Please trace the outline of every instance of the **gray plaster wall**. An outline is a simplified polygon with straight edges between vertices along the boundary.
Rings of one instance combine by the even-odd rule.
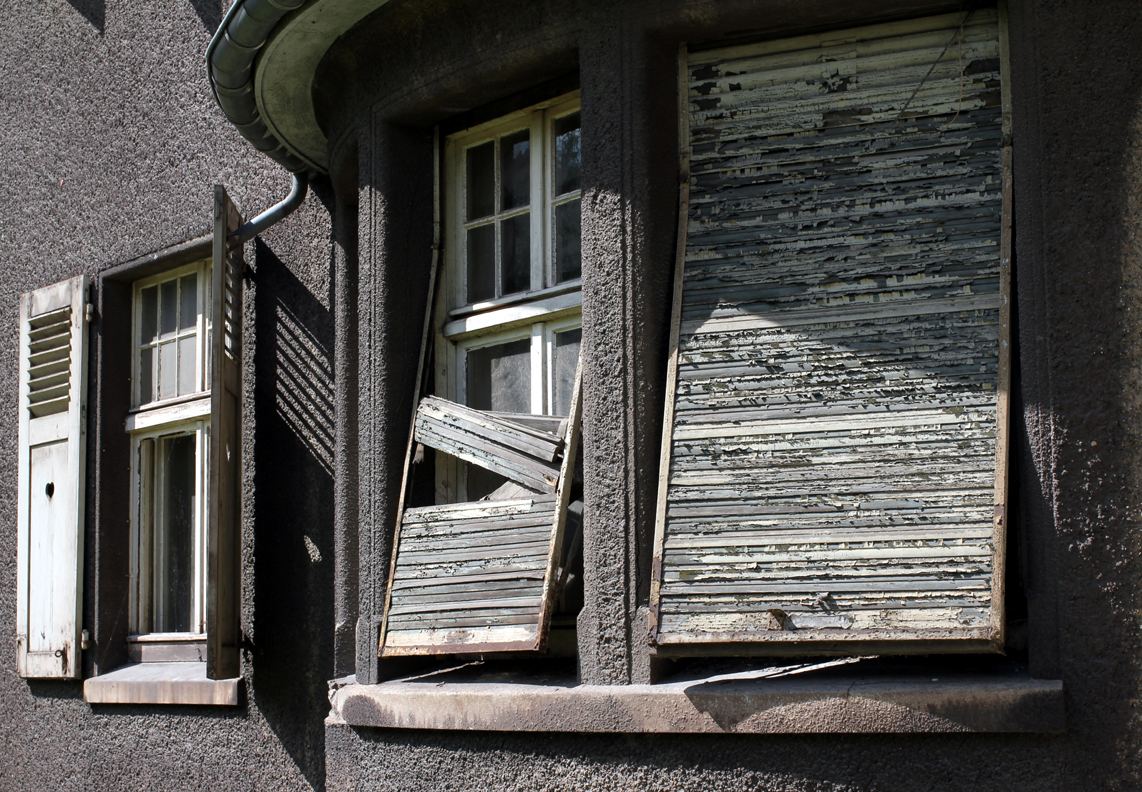
[[[0,451],[0,632],[7,648],[0,663],[0,790],[312,789],[324,786],[323,718],[328,709],[324,685],[332,675],[333,295],[331,228],[332,189],[320,178],[301,210],[247,249],[254,274],[247,283],[246,316],[243,632],[244,703],[239,708],[90,706],[82,700],[82,682],[30,682],[17,677],[14,663],[16,592],[17,302],[19,293],[85,272],[93,275],[210,232],[213,183],[223,183],[244,213],[256,213],[285,196],[290,177],[244,142],[213,104],[203,54],[224,10],[222,0],[17,0],[6,4],[0,28],[0,174]],[[85,623],[98,643],[85,657],[86,672],[111,665],[117,650],[107,642],[126,606],[96,597],[126,565],[122,546],[106,538],[123,532],[106,524],[117,506],[88,493]],[[94,345],[125,316],[98,316],[91,330]],[[126,480],[127,470],[98,472]]]
[[[1009,551],[1011,655],[1025,659],[1034,677],[1064,680],[1069,727],[1065,735],[714,737],[425,732],[360,728],[332,722],[325,727],[329,789],[1075,790],[1139,788],[1140,587],[1139,580],[1140,411],[1142,220],[1142,7],[1130,0],[1010,0],[1015,165],[1017,330],[1012,489],[1015,511]],[[378,313],[361,317],[360,343],[383,343],[395,316],[413,323],[420,309],[384,296],[427,258],[396,258],[366,243],[366,232],[383,236],[398,227],[385,208],[421,186],[381,179],[385,165],[421,148],[433,123],[457,126],[572,71],[583,96],[586,608],[579,621],[579,678],[598,685],[650,681],[659,673],[640,640],[661,400],[661,373],[676,201],[674,57],[680,41],[709,44],[957,9],[960,3],[806,0],[495,3],[394,0],[341,40],[319,70],[316,96],[331,139],[355,138],[370,155],[360,160],[361,301]],[[377,386],[361,366],[361,624],[378,613],[395,506],[391,493],[364,505],[368,482],[391,482],[399,470],[407,404],[394,415],[364,400],[364,388]],[[378,681],[387,671],[375,664],[376,634],[370,632],[358,645],[358,681]],[[386,360],[384,376],[394,383],[410,381],[416,358],[407,350]]]

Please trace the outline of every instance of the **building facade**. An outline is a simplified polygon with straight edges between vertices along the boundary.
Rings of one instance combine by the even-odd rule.
[[[190,0],[178,4],[54,0],[19,4],[3,25],[7,138],[0,283],[7,295],[4,521],[0,611],[15,647],[2,684],[5,789],[129,789],[1134,789],[1138,784],[1138,509],[1139,225],[1139,9],[1127,2],[1008,0],[1004,3],[726,1],[472,3],[447,0]],[[296,210],[240,243],[238,227],[294,190],[308,192]]]

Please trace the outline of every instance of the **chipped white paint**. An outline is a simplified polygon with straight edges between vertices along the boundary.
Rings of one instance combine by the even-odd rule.
[[[657,577],[652,594],[657,643],[820,641],[835,645],[865,637],[981,641],[994,639],[992,578],[998,552],[993,543],[1000,326],[1001,162],[1000,30],[995,10],[958,14],[707,52],[690,57],[688,75],[689,204],[674,380],[655,553]]]

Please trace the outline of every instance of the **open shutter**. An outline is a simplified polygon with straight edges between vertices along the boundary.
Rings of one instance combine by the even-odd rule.
[[[683,70],[683,170],[689,177],[689,201],[684,207],[652,588],[652,639],[660,653],[707,652],[718,643],[746,653],[992,651],[1002,647],[1009,275],[1009,211],[1002,175],[1001,31],[996,9],[982,10],[692,54]]]
[[[240,224],[239,212],[221,185],[214,185],[214,240],[210,318],[211,418],[208,465],[209,471],[208,493],[209,513],[207,528],[207,676],[213,680],[239,676],[240,627],[239,623],[241,504],[241,390],[243,250],[241,245],[230,246],[228,240]]]
[[[77,678],[81,677],[80,646],[82,604],[87,337],[87,276],[81,276],[22,295],[20,303],[18,558],[17,635],[18,671],[25,678]]]

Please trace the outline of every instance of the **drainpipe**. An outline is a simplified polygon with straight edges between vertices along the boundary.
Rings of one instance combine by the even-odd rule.
[[[291,192],[283,201],[273,206],[240,227],[229,237],[231,247],[238,246],[252,239],[289,215],[299,207],[306,196],[308,185],[308,175],[302,171],[291,174],[293,180]]]

